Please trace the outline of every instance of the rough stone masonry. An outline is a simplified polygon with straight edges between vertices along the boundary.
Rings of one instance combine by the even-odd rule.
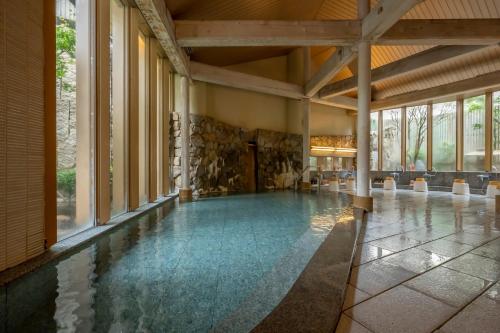
[[[237,192],[244,192],[246,188],[246,162],[245,157],[248,151],[248,143],[252,142],[257,145],[257,187],[259,191],[266,191],[294,187],[296,182],[300,182],[299,176],[302,169],[302,135],[293,134],[260,129],[254,130],[247,130],[242,128],[234,127],[209,117],[191,114],[190,136],[191,140],[190,151],[190,172],[191,186],[195,194],[202,195],[212,193]],[[180,187],[181,159],[180,114],[171,112],[170,131],[171,172],[176,188]]]

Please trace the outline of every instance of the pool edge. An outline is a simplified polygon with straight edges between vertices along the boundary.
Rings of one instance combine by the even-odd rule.
[[[114,218],[104,225],[98,225],[82,231],[74,235],[64,239],[54,245],[43,253],[15,266],[0,272],[0,288],[4,287],[15,280],[20,278],[61,257],[84,247],[89,243],[94,240],[105,235],[114,229],[127,223],[134,219],[139,217],[167,203],[177,199],[179,194],[175,193],[162,198],[154,202],[146,204],[134,211],[125,213]]]

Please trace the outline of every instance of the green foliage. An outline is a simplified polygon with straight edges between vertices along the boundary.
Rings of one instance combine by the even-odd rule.
[[[60,23],[56,27],[56,76],[62,83],[63,90],[70,91],[74,88],[71,84],[65,83],[62,82],[68,71],[68,66],[75,62],[76,52],[76,30],[71,26],[67,20],[61,19]]]
[[[66,169],[58,170],[57,173],[57,184],[58,190],[63,192],[66,195],[70,197],[75,194],[76,188],[76,171],[75,167],[70,169]]]

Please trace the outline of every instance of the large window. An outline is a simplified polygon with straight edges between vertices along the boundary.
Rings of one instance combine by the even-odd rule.
[[[401,109],[384,110],[383,113],[383,170],[396,170],[401,169]]]
[[[493,171],[498,172],[500,171],[500,91],[498,91],[493,93],[493,137],[492,135],[493,141],[492,147],[493,153]]]
[[[164,194],[163,187],[164,189],[163,168],[163,143],[163,122],[164,118],[163,97],[163,85],[166,84],[163,73],[163,61],[160,57],[157,60],[157,127],[157,191],[157,196],[160,197]]]
[[[139,130],[139,203],[144,204],[148,202],[148,146],[148,127],[149,122],[148,115],[148,98],[147,94],[148,88],[148,50],[149,49],[147,37],[143,33],[139,31],[138,38],[138,79],[139,89],[138,93],[139,103],[139,123],[138,121]]]
[[[427,105],[420,105],[406,108],[407,126],[406,161],[407,169],[411,171],[423,171],[427,169],[426,161],[427,163]]]
[[[127,148],[126,131],[127,126],[126,115],[126,105],[125,101],[126,95],[125,77],[126,69],[125,57],[126,51],[125,44],[125,8],[120,0],[110,0],[110,60],[110,80],[111,84],[110,109],[110,176],[111,196],[110,201],[111,205],[111,216],[115,216],[126,211],[127,206],[126,197],[126,155]]]
[[[94,225],[94,179],[93,175],[94,165],[94,96],[92,80],[94,71],[92,62],[93,54],[92,21],[93,15],[90,15],[92,7],[92,1],[82,0],[57,0],[56,5],[56,52],[57,104],[56,108],[57,126],[57,197],[58,209],[57,220],[59,240]]]
[[[432,143],[433,147],[432,154],[432,158],[433,168],[437,171],[456,171],[456,136],[457,132],[456,125],[456,101],[450,102],[433,104],[432,115]]]
[[[484,171],[485,151],[485,95],[482,95],[469,98],[464,100],[464,122],[463,126],[464,146],[464,171]]]
[[[379,112],[375,112],[370,114],[370,166],[371,170],[378,170],[378,151],[379,153],[378,140],[379,137],[378,132],[378,118]]]

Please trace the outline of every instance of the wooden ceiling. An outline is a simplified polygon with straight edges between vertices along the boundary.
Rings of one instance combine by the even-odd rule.
[[[356,19],[357,13],[357,0],[214,0],[207,1],[191,0],[164,0],[174,19],[197,20],[313,20]],[[498,49],[486,51],[444,64],[435,66],[428,70],[402,78],[380,82],[375,87],[377,91],[383,91],[377,95],[383,97],[423,87],[432,87],[436,82],[445,83],[456,78],[470,78],[487,69],[498,70]],[[425,0],[407,13],[402,19],[437,19],[500,18],[500,0]],[[189,50],[192,60],[218,66],[224,66],[288,54],[293,48],[286,47],[262,47],[244,48],[238,47],[228,48],[208,47]],[[432,47],[424,45],[414,46],[372,46],[372,68],[376,68],[422,51]],[[317,65],[325,61],[332,53],[335,48],[325,47],[312,47],[313,62]],[[342,80],[353,75],[347,67],[337,75],[333,81]],[[471,61],[477,61],[478,65],[471,66]],[[372,7],[378,1],[372,1]]]

